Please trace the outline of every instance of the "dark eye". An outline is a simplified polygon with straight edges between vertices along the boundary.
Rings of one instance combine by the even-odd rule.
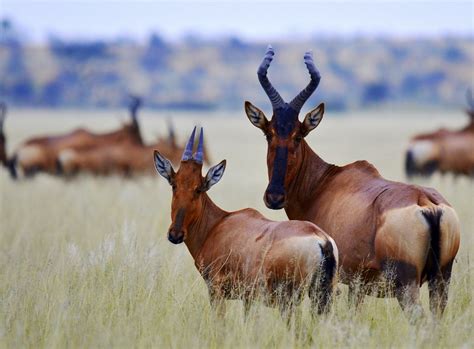
[[[298,136],[295,136],[294,140],[296,143],[300,143],[302,141],[303,137],[300,135],[296,135]]]
[[[271,142],[272,138],[272,134],[268,133],[269,134],[265,134],[266,140],[269,142]]]
[[[172,186],[172,191],[175,192],[177,187],[175,183],[174,183],[170,185]]]

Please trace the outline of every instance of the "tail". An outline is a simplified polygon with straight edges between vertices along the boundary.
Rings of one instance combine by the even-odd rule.
[[[416,173],[417,171],[416,169],[416,165],[414,159],[413,154],[411,150],[407,150],[405,158],[405,173],[408,179],[409,178],[413,177]]]
[[[332,244],[330,240],[327,240],[324,245],[318,244],[322,255],[322,260],[319,266],[319,273],[317,272],[313,275],[309,291],[309,295],[312,301],[314,307],[318,307],[318,314],[327,313],[329,310],[332,302],[333,288],[335,284],[335,280],[337,268],[337,262]]]
[[[428,255],[424,270],[423,269],[422,281],[426,275],[427,282],[434,282],[441,272],[440,258],[441,256],[441,232],[440,223],[443,212],[442,210],[434,209],[436,210],[422,211],[422,213],[427,222],[429,226],[430,232],[430,243]]]
[[[328,291],[332,293],[332,287],[334,279],[336,275],[337,264],[332,244],[328,239],[323,247],[320,245],[321,252],[323,257],[322,266],[321,264],[322,270],[322,284],[328,286]]]
[[[60,176],[64,175],[64,169],[62,164],[59,158],[56,158],[55,162],[56,174],[56,175]]]
[[[16,154],[6,162],[6,165],[9,171],[11,178],[15,180],[18,178],[18,175],[16,167],[17,167],[17,156]]]

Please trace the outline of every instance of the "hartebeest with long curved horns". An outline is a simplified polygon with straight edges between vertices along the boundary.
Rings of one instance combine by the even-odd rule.
[[[324,103],[307,113],[302,123],[297,118],[302,104],[274,104],[276,91],[269,89],[268,84],[263,86],[268,93],[273,106],[273,117],[269,122],[263,112],[249,102],[245,102],[245,109],[249,119],[253,125],[263,130],[268,140],[267,158],[269,181],[264,197],[265,204],[272,209],[284,208],[289,218],[314,222],[334,238],[339,249],[342,272],[342,281],[349,284],[350,295],[361,301],[364,294],[378,291],[374,281],[392,279],[390,283],[401,307],[411,314],[423,313],[419,298],[419,288],[423,282],[429,281],[430,307],[433,312],[443,312],[448,298],[448,290],[453,262],[458,250],[460,241],[460,224],[455,211],[438,192],[432,189],[385,180],[372,165],[364,160],[340,167],[327,163],[314,152],[303,138],[323,120]],[[320,76],[315,67],[311,53],[304,55],[306,64],[316,87]],[[269,47],[258,73],[260,81],[266,72],[273,55],[273,49]],[[355,287],[354,279],[362,281],[362,288]],[[301,102],[310,95],[305,92]]]
[[[9,167],[13,178],[17,177],[16,167],[20,167],[25,175],[30,176],[38,172],[46,172],[52,174],[57,174],[58,170],[58,156],[61,151],[68,149],[76,151],[90,149],[113,144],[125,143],[128,144],[143,144],[136,112],[141,104],[140,98],[131,96],[132,101],[129,107],[131,118],[131,122],[123,125],[120,129],[107,133],[97,134],[84,129],[78,129],[64,135],[39,137],[28,140],[19,147],[11,158]]]
[[[472,90],[469,89],[466,94],[468,106],[466,112],[470,119],[468,124],[461,129],[457,130],[450,130],[443,128],[430,133],[420,134],[412,138],[406,152],[405,163],[406,176],[411,177],[416,175],[425,176],[429,176],[438,171],[443,174],[447,173],[451,173],[455,175],[463,175],[474,176],[474,100],[472,94]]]
[[[156,171],[169,182],[173,189],[171,208],[171,216],[172,222],[168,232],[168,240],[174,244],[185,243],[194,259],[197,268],[207,284],[212,305],[224,299],[242,299],[247,312],[252,300],[259,296],[267,305],[278,306],[282,312],[288,314],[300,302],[305,290],[308,290],[314,312],[321,313],[329,309],[333,288],[336,282],[336,273],[338,262],[337,248],[333,240],[313,223],[297,221],[276,222],[265,218],[257,211],[249,208],[233,212],[227,212],[218,207],[209,197],[206,192],[222,178],[226,164],[226,159],[210,169],[204,179],[201,174],[204,153],[202,128],[196,153],[193,154],[194,129],[183,154],[179,170],[175,172],[170,161],[156,150],[154,156]]]

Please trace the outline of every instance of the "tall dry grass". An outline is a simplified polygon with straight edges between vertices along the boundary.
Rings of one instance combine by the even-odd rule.
[[[346,286],[339,285],[341,291],[329,316],[311,320],[307,298],[303,304],[303,320],[301,329],[288,328],[276,310],[257,304],[252,307],[248,320],[244,321],[242,305],[237,301],[228,302],[226,315],[222,320],[211,310],[205,285],[184,245],[176,246],[167,242],[165,235],[169,224],[170,188],[158,176],[133,180],[84,177],[70,182],[42,175],[30,181],[12,182],[5,171],[0,171],[0,347],[187,347],[237,348],[264,347],[473,347],[473,285],[474,181],[437,176],[423,183],[436,188],[448,199],[458,212],[462,225],[461,249],[455,262],[449,304],[445,315],[440,322],[429,321],[417,327],[409,325],[394,299],[367,298],[358,312],[348,308]],[[367,159],[376,165],[384,176],[391,179],[402,179],[402,153],[408,136],[418,131],[434,128],[442,123],[455,126],[463,123],[462,113],[452,112],[424,113],[407,111],[380,113],[372,112],[343,115],[328,114],[318,128],[307,139],[325,160],[340,164],[359,159]],[[250,125],[242,112],[230,119],[218,113],[211,115],[201,114],[179,115],[175,122],[182,141],[196,122],[204,126],[213,164],[226,157],[228,164],[223,180],[210,191],[210,196],[227,211],[254,206],[270,218],[285,219],[284,211],[270,211],[264,207],[262,197],[266,182],[265,141],[259,130]],[[75,112],[12,110],[5,126],[11,150],[28,135],[69,129],[80,124],[99,130],[117,126],[113,113],[81,113],[82,119],[77,119]],[[145,113],[141,120],[148,140],[165,131],[164,114]],[[422,288],[422,303],[428,309],[427,285]]]

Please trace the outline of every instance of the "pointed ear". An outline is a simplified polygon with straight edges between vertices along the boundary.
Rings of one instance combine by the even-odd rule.
[[[154,152],[154,161],[155,167],[158,173],[167,180],[169,184],[173,184],[172,183],[174,179],[175,173],[172,166],[170,161],[159,153],[156,149]]]
[[[263,112],[258,108],[248,101],[245,101],[245,111],[247,115],[248,118],[253,125],[263,130],[267,127],[268,121]]]
[[[218,164],[210,168],[206,176],[204,181],[203,186],[201,189],[203,192],[209,190],[212,186],[218,182],[219,182],[223,175],[226,167],[226,160],[223,160]]]
[[[321,103],[320,105],[309,112],[307,113],[303,122],[302,128],[302,132],[303,136],[305,136],[319,125],[323,117],[325,107],[324,103]]]

